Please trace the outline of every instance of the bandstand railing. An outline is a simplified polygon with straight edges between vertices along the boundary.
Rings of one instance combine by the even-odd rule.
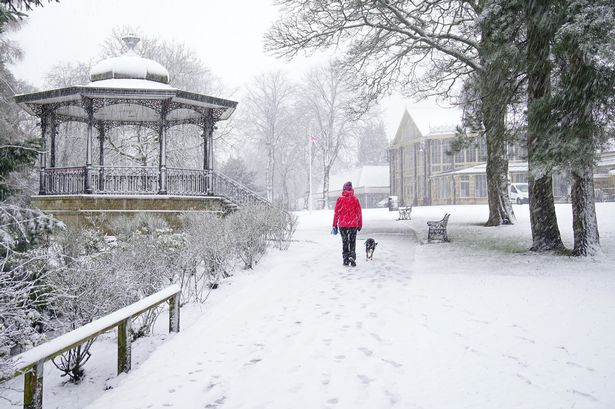
[[[45,170],[45,188],[47,194],[79,194],[84,192],[85,171],[85,167],[65,167],[63,168],[49,168]]]
[[[271,205],[271,203],[266,199],[260,196],[243,185],[220,173],[212,171],[212,187],[214,194],[224,197],[233,202],[239,205],[254,204],[262,204]]]
[[[202,196],[208,194],[208,179],[209,171],[205,170],[182,169],[178,168],[167,168],[167,190],[169,194],[182,195],[193,195]]]
[[[171,195],[202,196],[220,196],[239,206],[250,204],[262,204],[271,205],[270,202],[245,186],[218,172],[205,170],[173,168],[166,168],[166,194]],[[98,194],[138,195],[143,194],[160,194],[160,171],[158,167],[102,166],[93,166],[90,172],[90,185],[93,193]],[[63,168],[48,168],[44,170],[44,195],[69,195],[86,193],[85,185],[86,167],[65,167]]]
[[[159,180],[159,171],[157,167],[117,167],[94,167],[91,174],[91,185],[95,193],[112,194],[154,194],[158,192]]]

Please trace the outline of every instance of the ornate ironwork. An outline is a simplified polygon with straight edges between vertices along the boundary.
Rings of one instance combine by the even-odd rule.
[[[243,185],[220,173],[214,171],[176,168],[167,168],[167,194],[193,196],[219,196],[238,206],[253,204],[259,204],[272,205],[269,201]],[[158,167],[142,167],[92,166],[90,184],[93,193],[100,194],[119,194],[123,195],[150,194],[158,194],[160,173]],[[86,193],[85,189],[86,167],[65,167],[63,168],[48,168],[44,170],[45,186],[44,194],[70,195]]]
[[[207,195],[208,179],[208,172],[204,170],[181,169],[177,168],[167,168],[167,190],[169,194],[182,195],[190,195],[203,196]]]
[[[45,194],[84,194],[85,178],[85,167],[65,167],[63,168],[49,168],[45,169]]]
[[[122,104],[143,106],[149,108],[153,110],[160,115],[163,103],[167,99],[141,98],[123,98],[101,97],[92,97],[93,102],[94,112],[96,112],[105,107],[110,106]]]
[[[224,175],[218,172],[211,171],[212,189],[214,195],[222,197],[238,205],[259,204],[271,205],[271,203],[267,200],[243,185]]]
[[[95,166],[92,171],[92,185],[94,193],[105,194],[154,194],[158,193],[159,171],[157,167],[112,167],[104,166],[106,167]]]

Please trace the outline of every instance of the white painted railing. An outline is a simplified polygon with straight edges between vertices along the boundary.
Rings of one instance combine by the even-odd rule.
[[[12,365],[15,372],[9,379],[24,374],[24,400],[23,405],[25,409],[42,409],[44,363],[53,358],[116,327],[118,328],[118,361],[117,365],[118,373],[127,372],[131,369],[131,355],[130,330],[131,320],[142,313],[155,307],[167,301],[169,302],[169,332],[179,332],[180,324],[180,318],[179,301],[181,290],[178,285],[173,285],[165,289],[97,320],[29,350],[12,358]]]

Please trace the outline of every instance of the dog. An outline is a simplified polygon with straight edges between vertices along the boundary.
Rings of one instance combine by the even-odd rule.
[[[372,260],[373,256],[373,254],[378,243],[372,238],[368,238],[365,243],[366,249],[366,260]]]

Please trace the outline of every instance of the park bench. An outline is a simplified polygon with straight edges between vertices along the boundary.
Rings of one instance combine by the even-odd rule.
[[[427,221],[428,227],[429,227],[428,234],[428,242],[436,240],[440,240],[448,243],[447,229],[447,225],[450,214],[446,213],[442,220],[436,221]]]
[[[398,220],[410,220],[411,218],[412,206],[408,206],[410,207],[400,207],[398,208],[399,214]]]

